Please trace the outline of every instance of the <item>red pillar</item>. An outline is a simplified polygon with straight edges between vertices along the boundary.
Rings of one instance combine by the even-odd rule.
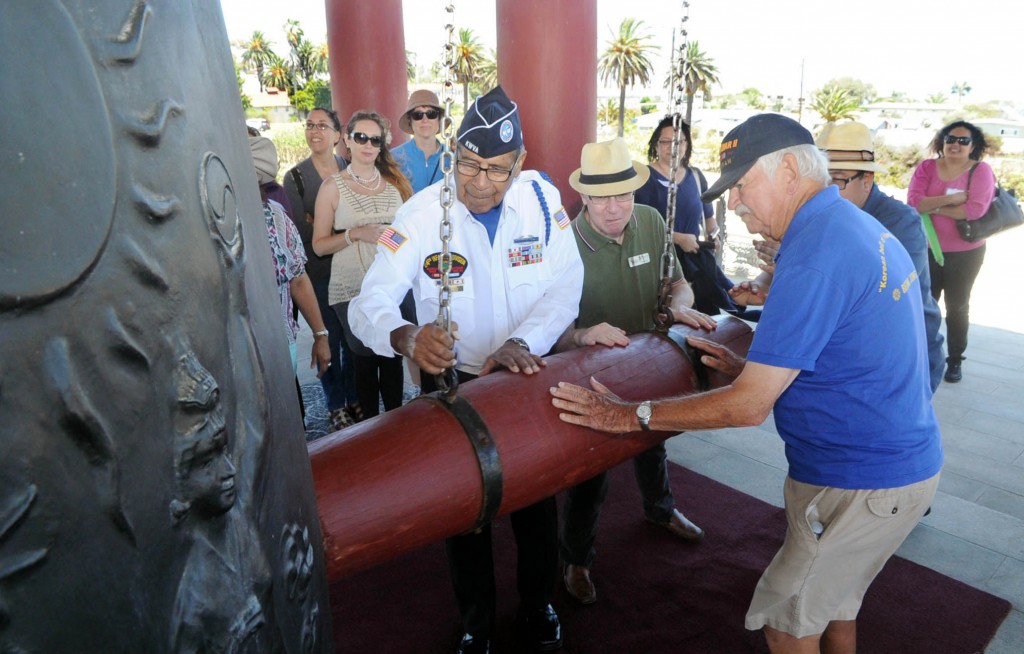
[[[597,43],[597,17],[596,0],[497,0],[497,34],[498,78],[509,97],[519,104],[525,144],[528,155],[526,167],[547,172],[561,193],[564,205],[573,217],[581,206],[578,194],[568,186],[568,176],[579,166],[581,146],[596,139]]]
[[[397,119],[404,110],[408,92],[407,84],[402,0],[325,0],[329,50],[333,106],[344,124],[356,110],[373,109],[391,120],[397,144],[405,140],[397,128]]]

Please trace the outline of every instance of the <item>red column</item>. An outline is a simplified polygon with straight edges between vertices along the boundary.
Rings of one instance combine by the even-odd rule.
[[[397,128],[397,119],[404,110],[408,92],[407,85],[402,0],[325,0],[331,75],[333,105],[343,123],[357,110],[373,109],[391,120],[397,143],[404,140]]]
[[[523,126],[524,142],[528,155],[526,167],[547,172],[561,192],[564,205],[573,218],[581,205],[578,194],[568,186],[568,176],[579,166],[581,146],[596,139],[597,45],[597,19],[596,0],[497,0],[497,45],[499,81],[511,99],[518,103]]]

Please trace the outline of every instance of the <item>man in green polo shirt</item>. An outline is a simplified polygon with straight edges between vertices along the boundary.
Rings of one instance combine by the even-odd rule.
[[[585,207],[573,222],[573,229],[584,267],[584,283],[577,322],[564,333],[556,348],[560,351],[588,345],[623,346],[629,344],[628,334],[653,329],[661,274],[661,258],[664,248],[666,226],[656,208],[634,204],[633,193],[645,183],[649,175],[648,167],[631,159],[625,140],[618,138],[611,141],[584,145],[580,168],[570,176],[570,185],[580,193]],[[600,508],[607,494],[607,474],[603,473],[567,491],[560,550],[565,565],[564,580],[568,593],[584,605],[596,602],[596,591],[590,576]],[[686,542],[699,543],[705,533],[676,509],[669,483],[665,447],[662,443],[634,458],[634,468],[643,499],[645,518]],[[690,308],[695,297],[676,260],[673,278],[671,310],[675,321],[706,329],[715,328],[715,320]]]

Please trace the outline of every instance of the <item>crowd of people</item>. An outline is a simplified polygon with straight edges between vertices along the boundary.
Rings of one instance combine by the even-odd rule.
[[[539,371],[549,353],[589,347],[620,347],[660,319],[713,331],[713,314],[760,308],[753,342],[745,358],[703,338],[689,338],[706,364],[733,378],[731,386],[709,393],[640,402],[624,402],[594,378],[589,389],[562,382],[551,390],[553,405],[565,421],[613,433],[652,429],[673,432],[759,424],[773,411],[790,467],[784,489],[788,527],[784,544],[761,578],[746,616],[747,629],[763,629],[773,652],[855,652],[857,612],[870,582],[930,507],[944,458],[931,398],[938,385],[962,380],[971,287],[984,259],[985,245],[962,240],[955,221],[979,219],[992,201],[994,181],[982,132],[963,120],[941,128],[932,145],[936,158],[923,161],[914,173],[906,204],[882,193],[873,177],[881,168],[867,126],[853,122],[827,126],[816,138],[797,122],[776,114],[755,115],[724,136],[721,149],[721,175],[713,185],[693,166],[690,127],[676,115],[664,118],[650,136],[646,164],[633,160],[623,139],[585,144],[569,184],[583,204],[575,219],[567,215],[559,192],[544,174],[525,168],[527,153],[517,106],[499,86],[470,105],[454,137],[454,203],[444,211],[439,133],[445,111],[432,91],[415,90],[397,124],[411,139],[392,149],[391,121],[373,111],[356,111],[344,126],[335,112],[321,107],[310,112],[304,129],[311,154],[276,182],[277,156],[267,138],[250,137],[294,364],[295,304],[314,331],[313,364],[317,367],[335,429],[400,406],[405,364],[425,392],[436,390],[444,373],[464,384],[501,368],[527,377]],[[598,519],[609,481],[603,473],[568,490],[560,529],[553,496],[512,513],[522,634],[540,652],[562,647],[562,627],[552,602],[559,577],[571,599],[585,605],[598,601],[593,578]],[[456,652],[489,652],[497,615],[490,524],[447,539],[446,550],[462,631]],[[669,485],[664,444],[633,459],[645,519],[694,547],[705,538],[705,531],[684,516]],[[756,279],[735,284],[702,253],[715,248],[719,230],[710,203],[727,192],[729,207],[759,239],[762,272]],[[677,252],[669,307],[656,314],[667,220]],[[450,292],[451,330],[437,325],[443,283]],[[455,262],[448,271],[438,265],[443,251]],[[668,195],[675,188],[675,216],[668,216]],[[945,297],[946,340],[940,332]]]

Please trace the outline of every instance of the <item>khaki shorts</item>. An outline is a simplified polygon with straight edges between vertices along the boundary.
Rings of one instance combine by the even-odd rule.
[[[746,629],[757,630],[766,625],[797,638],[821,634],[832,620],[855,620],[867,588],[887,561],[917,524],[933,500],[940,477],[936,475],[930,479],[903,487],[878,490],[849,490],[805,484],[787,477],[784,494],[787,518],[787,532],[783,545],[759,580],[746,619]]]

